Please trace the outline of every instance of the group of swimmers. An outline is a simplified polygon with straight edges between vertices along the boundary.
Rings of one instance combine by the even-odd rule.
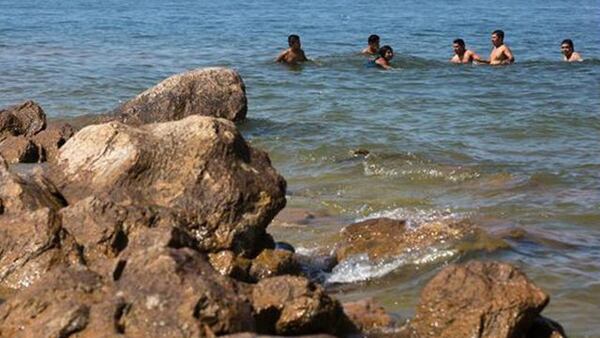
[[[493,48],[488,59],[483,59],[472,50],[467,49],[463,39],[454,39],[453,44],[454,55],[449,61],[458,64],[477,63],[481,63],[493,65],[505,65],[514,63],[515,59],[511,50],[504,42],[504,32],[501,30],[497,30],[492,33],[491,38]],[[368,39],[368,46],[362,50],[362,54],[376,57],[370,62],[381,69],[388,69],[392,68],[390,62],[394,56],[393,48],[388,45],[380,46],[380,37],[377,35],[370,35]],[[276,62],[281,62],[289,64],[297,64],[308,60],[304,52],[301,47],[300,36],[293,34],[288,37],[289,48],[285,50],[277,56]],[[583,61],[581,55],[574,50],[574,45],[571,39],[564,39],[561,44],[561,52],[563,55],[563,61],[572,62]]]

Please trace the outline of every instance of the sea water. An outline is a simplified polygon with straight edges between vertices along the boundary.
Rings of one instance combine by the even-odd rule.
[[[239,127],[252,145],[268,151],[275,166],[288,182],[288,206],[323,211],[342,222],[327,222],[303,229],[271,229],[299,248],[330,245],[344,222],[379,216],[407,219],[413,227],[424,221],[444,218],[471,219],[488,231],[521,227],[528,235],[510,242],[510,249],[456,255],[451,248],[419,257],[400,257],[377,268],[358,261],[345,264],[329,275],[332,293],[344,300],[372,296],[403,319],[413,314],[421,288],[444,264],[475,259],[500,259],[518,265],[553,297],[544,314],[562,323],[572,337],[600,337],[600,161],[600,3],[596,0],[569,1],[547,0],[487,2],[475,1],[298,1],[180,0],[114,1],[0,0],[0,103],[2,107],[29,99],[39,102],[51,118],[105,112],[170,75],[198,67],[223,66],[238,69],[246,84],[249,103],[248,120]],[[517,60],[513,66],[501,67],[448,64],[453,39],[462,37],[470,48],[486,58],[491,48],[490,33],[502,28]],[[359,54],[370,34],[381,35],[381,45],[390,44],[395,52],[392,72],[365,67],[367,59]],[[312,62],[292,68],[271,62],[287,44],[287,34],[300,34],[305,52]],[[560,41],[570,37],[586,61],[574,65],[561,62]],[[368,156],[354,154],[357,149],[369,151]]]

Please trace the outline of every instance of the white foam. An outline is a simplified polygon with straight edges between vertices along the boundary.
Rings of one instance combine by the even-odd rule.
[[[342,262],[335,267],[330,274],[325,274],[325,283],[350,283],[364,281],[382,277],[401,267],[408,265],[420,265],[429,264],[450,259],[459,252],[455,250],[435,248],[431,248],[423,251],[408,253],[387,261],[383,261],[375,263],[370,260],[367,254],[362,254],[354,256]]]

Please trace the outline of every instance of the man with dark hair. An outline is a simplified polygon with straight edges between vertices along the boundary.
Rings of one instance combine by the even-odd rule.
[[[362,50],[362,54],[371,56],[376,55],[378,54],[380,42],[380,37],[374,34],[369,36],[368,41],[368,46],[364,49]]]
[[[563,61],[570,62],[579,62],[583,61],[583,60],[580,54],[574,51],[574,45],[571,39],[566,39],[561,42],[561,51],[563,55]]]
[[[451,58],[450,62],[458,64],[464,64],[471,63],[474,61],[480,61],[481,59],[479,55],[470,50],[467,50],[463,39],[455,39],[453,42],[453,48],[455,55]]]
[[[275,61],[278,62],[283,62],[289,64],[297,64],[301,62],[308,61],[303,50],[301,48],[300,36],[293,34],[288,36],[288,43],[290,48],[287,49],[278,55]]]
[[[494,47],[490,54],[489,61],[482,61],[490,64],[491,65],[501,65],[510,64],[514,63],[515,59],[512,52],[508,46],[504,44],[504,32],[501,30],[497,30],[492,33],[491,41]]]

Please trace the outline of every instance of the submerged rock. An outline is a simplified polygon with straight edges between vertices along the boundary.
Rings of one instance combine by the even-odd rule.
[[[365,333],[372,333],[396,331],[395,321],[385,310],[381,305],[376,302],[371,298],[357,301],[343,303],[343,309],[345,313],[355,326],[358,331]]]
[[[112,113],[117,120],[127,124],[136,125],[157,122],[162,122],[178,120],[191,115],[199,115],[223,118],[233,121],[240,121],[245,118],[247,110],[247,102],[244,83],[238,73],[233,70],[224,68],[203,68],[172,76],[115,109]]]
[[[367,254],[370,260],[376,263],[385,260],[395,258],[403,254],[414,252],[437,246],[449,247],[453,245],[458,249],[485,249],[492,250],[505,246],[504,242],[491,238],[481,230],[466,220],[448,222],[444,221],[426,223],[414,228],[409,228],[404,220],[397,220],[386,218],[371,219],[349,225],[342,230],[343,239],[338,245],[336,252],[337,259],[340,263],[354,255]],[[470,241],[474,244],[457,246],[462,241]]]
[[[178,215],[197,239],[199,248],[204,251],[232,250],[251,257],[265,248],[272,247],[272,238],[266,234],[265,228],[278,211],[285,206],[285,181],[272,167],[267,154],[248,146],[232,122],[221,119],[198,116],[191,116],[179,121],[144,125],[138,128],[115,122],[99,125],[88,126],[80,131],[61,148],[58,160],[59,186],[69,201],[73,202],[90,195],[106,194],[116,203],[155,206],[170,209]]]
[[[421,298],[415,317],[410,324],[415,335],[419,337],[522,337],[527,333],[540,313],[549,301],[548,295],[535,285],[518,269],[508,264],[497,262],[483,262],[473,261],[463,265],[452,265],[445,268],[432,279],[421,292]]]
[[[342,329],[347,320],[338,301],[329,297],[320,286],[314,284],[304,277],[279,276],[261,280],[254,287],[252,293],[252,302],[255,313],[257,328],[257,332],[268,334],[291,335],[318,333],[325,333],[336,334]]]
[[[43,130],[46,126],[46,116],[42,108],[36,103],[32,101],[26,101],[26,102],[16,105],[0,109],[0,141],[9,135],[16,136],[22,135],[30,137]]]

